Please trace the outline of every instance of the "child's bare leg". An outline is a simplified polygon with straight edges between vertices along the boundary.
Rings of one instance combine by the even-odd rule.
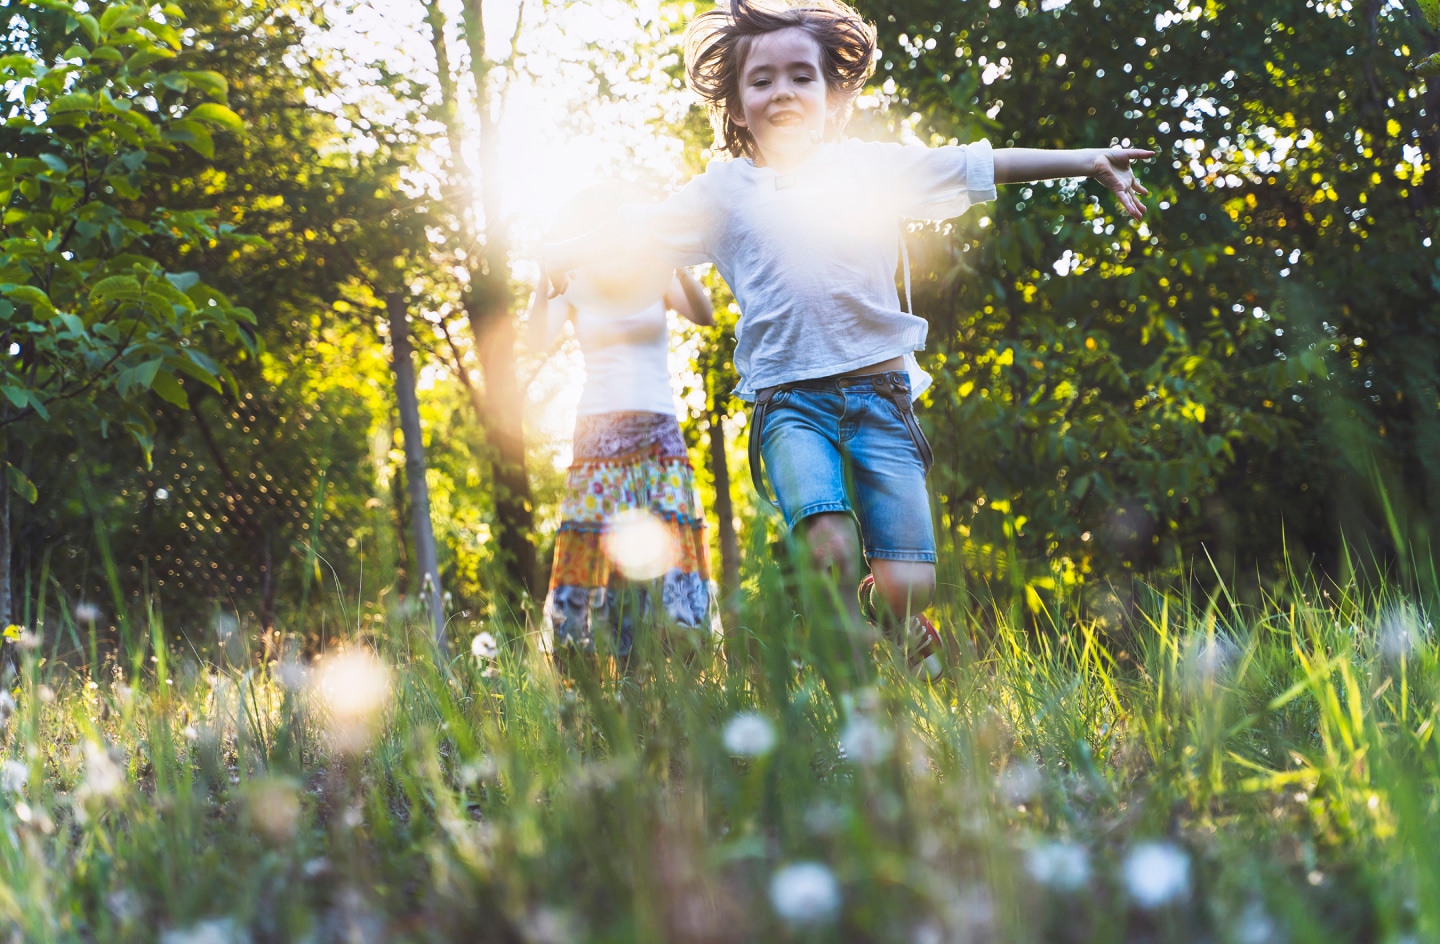
[[[935,564],[926,562],[900,561],[875,559],[870,561],[871,571],[875,581],[875,592],[872,599],[882,613],[887,612],[902,621],[925,610],[933,598],[935,587]]]
[[[821,513],[806,518],[802,524],[807,552],[814,572],[831,577],[850,629],[858,629],[863,622],[858,603],[853,592],[848,590],[858,582],[861,569],[862,555],[854,520],[850,515],[841,513]]]

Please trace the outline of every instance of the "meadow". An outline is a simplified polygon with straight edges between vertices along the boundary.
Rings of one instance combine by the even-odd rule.
[[[951,604],[941,615],[958,630],[954,664],[933,684],[913,680],[894,654],[795,615],[773,566],[763,569],[725,639],[705,648],[646,636],[626,669],[579,659],[560,674],[521,625],[451,625],[457,651],[438,659],[419,618],[345,633],[340,600],[324,639],[258,635],[222,617],[207,644],[175,644],[156,609],[111,631],[93,608],[49,612],[33,629],[11,628],[5,649],[19,671],[5,700],[0,848],[0,917],[14,941],[312,942],[465,940],[506,942],[985,941],[1420,941],[1440,932],[1435,825],[1437,652],[1423,608],[1399,593],[1301,578],[1250,604],[1232,599],[1223,584],[1205,598],[1146,590],[1131,613],[1102,622],[1043,615],[1018,622],[992,608]]]

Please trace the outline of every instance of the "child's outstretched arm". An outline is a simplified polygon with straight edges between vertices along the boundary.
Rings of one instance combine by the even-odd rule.
[[[547,243],[544,249],[543,269],[548,272],[551,298],[562,293],[567,289],[570,273],[579,268],[612,260],[625,253],[630,230],[619,220],[613,221],[581,235],[557,242]]]
[[[1144,214],[1145,208],[1138,198],[1149,193],[1134,176],[1131,166],[1132,162],[1153,157],[1155,152],[1143,149],[1111,147],[1062,150],[1007,148],[993,150],[996,184],[1025,182],[1068,177],[1093,177],[1115,193],[1125,211],[1138,221]]]

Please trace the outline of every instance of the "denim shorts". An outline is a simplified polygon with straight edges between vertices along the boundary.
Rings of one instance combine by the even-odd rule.
[[[847,377],[805,382],[801,387],[778,390],[771,402],[761,430],[761,450],[765,469],[789,529],[811,515],[833,512],[854,514],[858,519],[866,559],[924,562],[936,561],[934,532],[921,454],[896,404],[877,390],[867,377]]]

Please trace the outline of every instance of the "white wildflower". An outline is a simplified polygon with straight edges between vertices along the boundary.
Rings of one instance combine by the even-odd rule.
[[[865,766],[870,766],[880,763],[888,756],[893,745],[893,736],[890,731],[874,719],[864,715],[857,715],[847,724],[840,737],[840,746],[846,759]]]
[[[582,933],[577,920],[571,912],[551,907],[541,906],[533,911],[522,921],[521,932],[527,944],[572,944],[582,938]]]
[[[242,928],[231,918],[205,920],[186,929],[177,929],[165,932],[159,937],[160,944],[248,944],[251,940],[249,933]]]
[[[0,690],[0,728],[7,725],[12,715],[16,712],[18,707],[16,701],[9,691]]]
[[[1240,647],[1225,634],[1195,634],[1186,642],[1183,660],[1182,673],[1186,690],[1192,695],[1210,693],[1215,685],[1222,682],[1240,655]]]
[[[773,874],[770,884],[770,898],[776,913],[788,924],[803,926],[827,923],[837,915],[841,904],[841,890],[838,882],[829,868],[820,863],[803,861],[786,865]]]
[[[5,792],[18,794],[23,792],[28,781],[30,770],[29,765],[13,760],[6,760],[0,768],[0,789]]]
[[[42,642],[42,637],[40,633],[26,629],[22,631],[16,640],[16,644],[21,650],[28,651],[33,651],[39,648]]]
[[[1388,661],[1397,661],[1408,656],[1419,646],[1425,642],[1425,629],[1415,608],[1408,603],[1401,603],[1387,609],[1378,619],[1377,644],[1380,655]]]
[[[1007,764],[997,778],[997,788],[1008,804],[1013,806],[1028,802],[1038,794],[1042,781],[1039,768],[1027,758]]]
[[[75,607],[74,612],[74,619],[78,623],[92,624],[100,620],[101,615],[100,609],[96,605],[86,602],[82,602]]]
[[[725,726],[722,735],[726,749],[733,755],[743,757],[761,757],[767,755],[773,748],[776,742],[776,735],[773,724],[762,714],[750,711],[737,713]]]
[[[135,921],[142,917],[144,912],[143,904],[138,895],[129,889],[118,889],[108,893],[105,897],[106,908],[120,923],[125,924]]]
[[[1287,939],[1283,928],[1272,918],[1260,901],[1256,900],[1249,903],[1239,914],[1233,928],[1232,940],[1238,944],[1281,944]]]
[[[1125,884],[1131,898],[1142,908],[1154,909],[1188,896],[1190,883],[1190,858],[1184,850],[1169,842],[1144,842],[1133,848],[1123,861],[1122,872]]]
[[[496,659],[498,653],[498,644],[495,636],[488,631],[482,631],[473,637],[471,645],[472,655],[481,662],[485,662]]]
[[[247,785],[246,804],[246,813],[248,821],[255,830],[266,838],[277,843],[287,841],[295,836],[301,820],[301,803],[297,785],[288,779],[276,777],[265,777]]]
[[[1089,854],[1084,846],[1064,841],[1045,841],[1030,848],[1025,857],[1025,870],[1035,882],[1061,892],[1075,892],[1086,886],[1090,876]]]
[[[125,785],[125,773],[121,766],[108,748],[94,741],[87,741],[84,746],[85,765],[86,773],[85,780],[76,793],[83,799],[93,797],[107,797],[118,792]]]

